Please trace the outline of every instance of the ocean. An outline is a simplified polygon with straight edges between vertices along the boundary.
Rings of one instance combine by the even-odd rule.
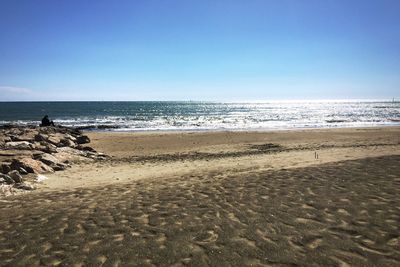
[[[400,125],[400,102],[388,101],[276,101],[257,103],[228,103],[206,102],[164,102],[160,101],[116,102],[0,102],[0,124],[38,125],[42,117],[47,114],[56,124],[77,127],[88,130],[129,131],[163,131],[186,130],[273,130],[307,128],[359,127]]]

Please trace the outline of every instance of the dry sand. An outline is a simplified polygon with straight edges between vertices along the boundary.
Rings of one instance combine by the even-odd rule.
[[[288,265],[365,266],[399,266],[400,259],[400,127],[288,131],[270,132],[121,133],[89,133],[93,148],[113,156],[109,160],[92,163],[81,163],[66,171],[53,174],[34,193],[2,199],[0,209],[0,265],[27,265],[124,266],[128,265],[145,266],[206,266],[284,266]]]

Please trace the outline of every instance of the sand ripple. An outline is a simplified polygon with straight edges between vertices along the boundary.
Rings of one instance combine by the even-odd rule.
[[[160,180],[141,180],[126,184],[71,191],[38,193],[8,198],[0,203],[0,265],[16,265],[37,266],[41,265],[96,266],[180,266],[187,265],[206,266],[275,266],[295,265],[358,266],[372,265],[381,266],[395,266],[400,264],[400,156],[389,156],[321,165],[315,167],[267,172],[251,171],[239,174],[226,174],[222,173],[199,177],[193,175]]]

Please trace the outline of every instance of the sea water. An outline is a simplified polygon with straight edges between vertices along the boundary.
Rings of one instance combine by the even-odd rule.
[[[380,126],[400,125],[400,102],[390,101],[276,101],[253,103],[193,102],[194,101],[182,102],[143,101],[137,102],[109,102],[0,102],[0,124],[18,124],[22,125],[39,124],[42,117],[47,114],[58,125],[79,127],[89,130],[132,131],[175,130],[264,130],[310,128],[357,127]]]

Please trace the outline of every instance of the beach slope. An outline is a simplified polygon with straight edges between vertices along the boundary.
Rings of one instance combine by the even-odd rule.
[[[306,265],[349,266],[394,266],[400,264],[400,198],[400,177],[399,128],[372,128],[368,129],[352,129],[246,133],[221,132],[217,133],[94,133],[90,135],[93,147],[112,156],[109,160],[77,165],[66,171],[53,174],[36,192],[2,199],[0,210],[0,260],[6,265],[22,265],[123,266],[127,265],[146,266],[283,266]]]

